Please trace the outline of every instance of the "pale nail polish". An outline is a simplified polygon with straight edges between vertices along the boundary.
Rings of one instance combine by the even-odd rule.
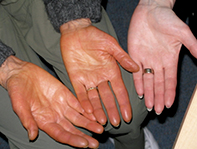
[[[160,115],[162,113],[158,113],[156,112],[157,115]]]
[[[139,94],[138,97],[139,99],[143,99],[144,96],[142,95],[140,96]]]
[[[150,113],[152,110],[152,108],[147,108],[147,109]]]

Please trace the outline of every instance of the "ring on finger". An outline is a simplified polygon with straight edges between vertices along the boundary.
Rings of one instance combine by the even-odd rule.
[[[94,89],[97,89],[97,87],[91,87],[86,90],[89,91],[90,91]]]
[[[143,74],[150,73],[154,74],[154,70],[150,68],[145,68]]]

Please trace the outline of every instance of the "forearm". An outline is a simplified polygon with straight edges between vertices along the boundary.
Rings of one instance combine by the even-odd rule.
[[[166,7],[173,8],[174,4],[175,4],[176,0],[140,0],[139,4],[146,5],[158,5]]]
[[[72,20],[75,20],[83,18],[88,18],[92,21],[91,22],[95,23],[101,20],[101,0],[78,0],[71,0],[73,1],[67,0],[60,0],[62,1],[56,0],[43,0],[46,7],[46,10],[48,14],[50,20],[52,24],[56,31],[60,32],[60,26]]]

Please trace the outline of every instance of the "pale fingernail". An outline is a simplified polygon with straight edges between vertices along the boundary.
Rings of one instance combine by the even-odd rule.
[[[151,112],[152,110],[152,108],[147,108],[147,111]]]
[[[167,110],[168,109],[172,107],[171,106],[166,105]]]
[[[160,115],[162,113],[158,113],[156,112],[157,115]]]
[[[142,95],[138,95],[139,100],[140,99],[143,99],[144,96]]]

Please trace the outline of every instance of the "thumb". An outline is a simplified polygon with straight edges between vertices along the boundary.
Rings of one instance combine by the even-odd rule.
[[[33,116],[31,112],[31,110],[29,106],[23,102],[21,102],[17,100],[15,100],[19,102],[14,102],[13,98],[11,96],[13,109],[18,116],[23,126],[24,126],[28,133],[29,139],[30,140],[35,140],[38,135],[38,127],[36,121],[35,121]],[[22,100],[26,101],[23,99],[22,99]]]
[[[186,45],[185,46],[196,59],[197,57],[197,41],[195,37],[189,27],[187,25],[183,31],[183,35],[181,36],[181,40],[182,44]]]
[[[32,141],[38,136],[38,127],[30,111],[28,110],[23,110],[19,113],[21,114],[17,114],[19,117],[23,126],[25,127],[28,133],[29,140],[33,140]]]

